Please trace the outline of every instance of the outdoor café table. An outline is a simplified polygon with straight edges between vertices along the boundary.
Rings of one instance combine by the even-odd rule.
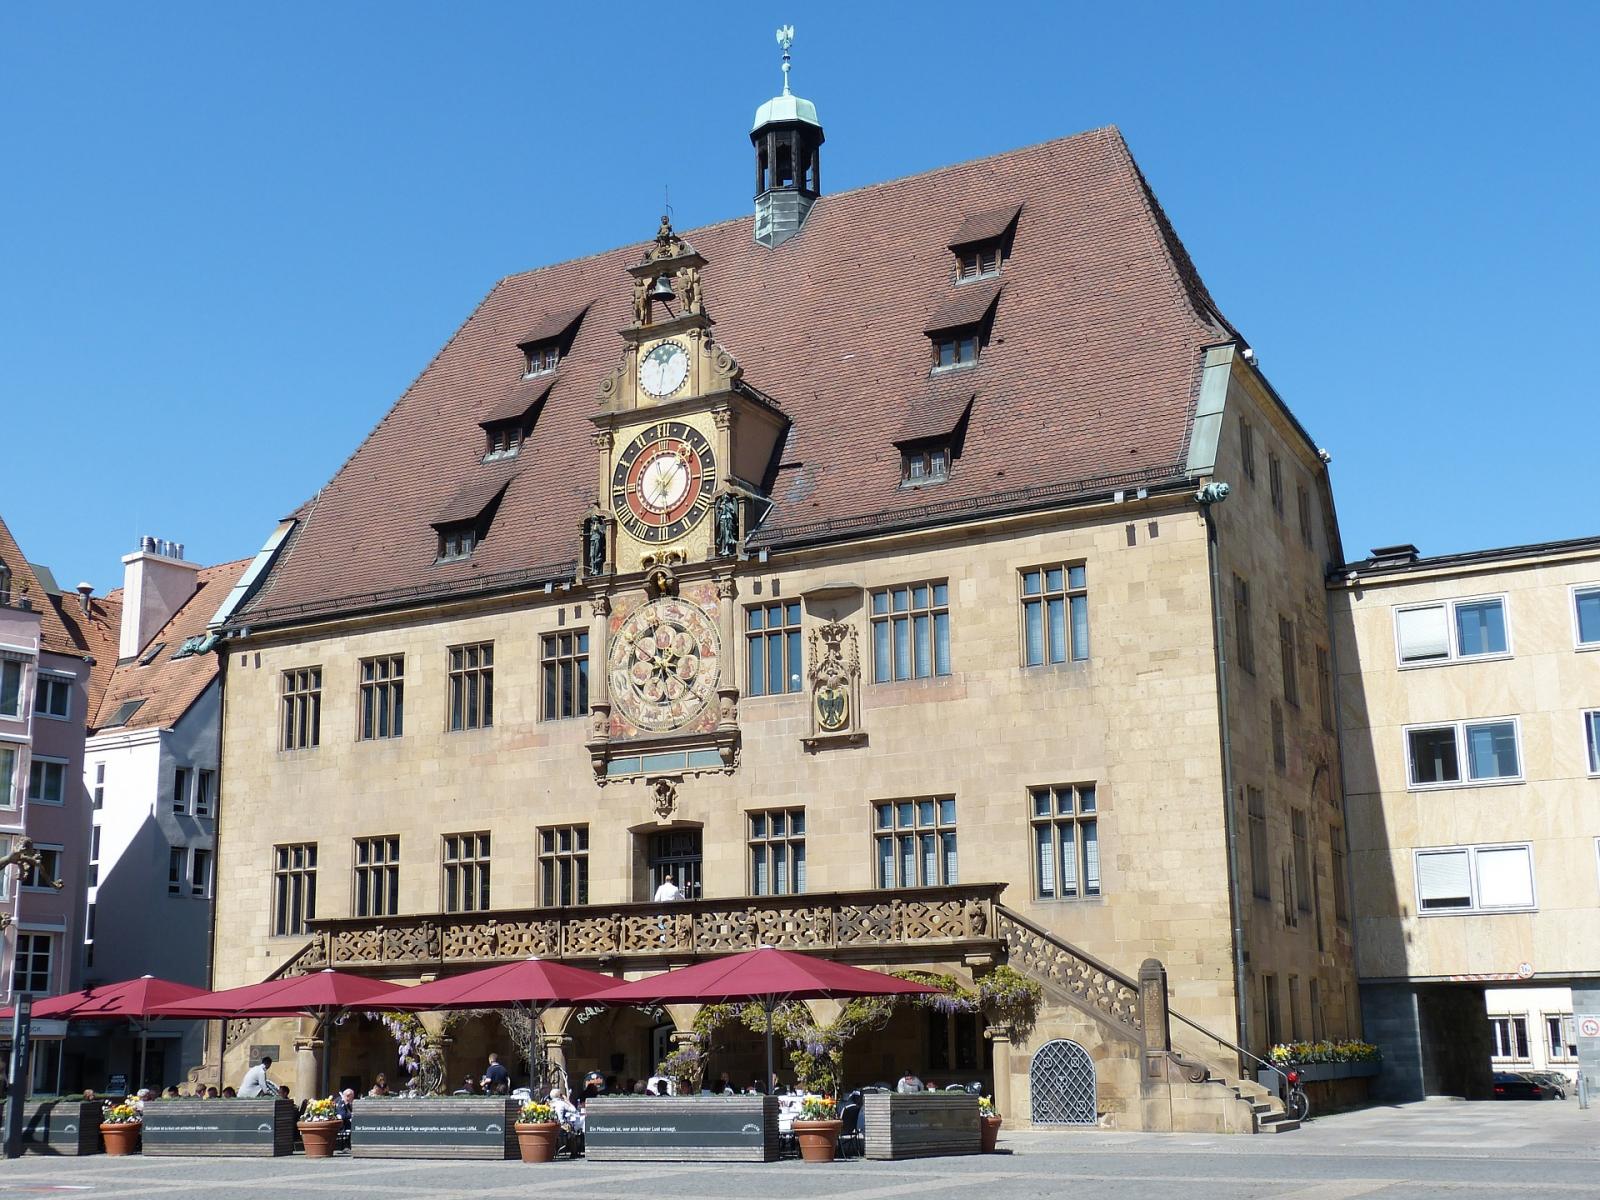
[[[102,1149],[99,1128],[103,1110],[101,1101],[47,1100],[25,1104],[23,1112],[22,1148],[25,1153],[53,1155],[80,1155],[100,1153]]]
[[[460,1097],[370,1097],[357,1099],[352,1106],[351,1152],[354,1157],[395,1158],[508,1159],[520,1156],[514,1128],[521,1101],[509,1096],[464,1096]]]
[[[865,1158],[892,1160],[947,1155],[980,1153],[979,1097],[965,1092],[923,1092],[906,1094],[871,1092],[864,1096],[865,1134]]]
[[[288,1100],[269,1098],[235,1099],[179,1099],[146,1100],[143,1113],[142,1144],[144,1154],[180,1156],[283,1156],[293,1153],[296,1106]]]
[[[600,1096],[588,1100],[585,1111],[585,1155],[592,1161],[774,1161],[779,1157],[778,1098],[758,1095],[698,1095],[678,1097]]]

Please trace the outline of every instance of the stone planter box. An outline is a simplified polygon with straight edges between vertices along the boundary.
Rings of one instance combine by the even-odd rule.
[[[965,1093],[951,1092],[924,1092],[911,1094],[869,1093],[864,1096],[865,1132],[865,1158],[887,1160],[981,1153],[979,1097]]]
[[[593,1097],[585,1109],[585,1155],[592,1161],[774,1161],[779,1157],[778,1102],[775,1096],[696,1096],[678,1097]]]
[[[296,1110],[294,1103],[280,1099],[266,1098],[258,1099],[167,1099],[146,1101],[143,1117],[143,1151],[144,1155],[255,1157],[287,1156],[293,1152]]]
[[[1302,1083],[1306,1083],[1355,1078],[1368,1078],[1377,1076],[1381,1068],[1381,1062],[1352,1062],[1346,1063],[1302,1064],[1291,1068],[1298,1072]],[[1273,1071],[1263,1070],[1258,1072],[1258,1082],[1276,1092],[1280,1086],[1278,1077]]]
[[[102,1110],[101,1102],[56,1100],[24,1104],[22,1147],[25,1153],[52,1155],[82,1155],[100,1153],[102,1148],[99,1132]]]
[[[508,1097],[419,1098],[366,1098],[356,1099],[352,1112],[351,1151],[354,1157],[393,1158],[518,1159],[519,1153],[514,1127],[521,1103]]]

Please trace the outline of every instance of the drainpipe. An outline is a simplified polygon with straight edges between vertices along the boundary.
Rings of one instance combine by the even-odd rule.
[[[218,664],[218,700],[216,788],[213,804],[212,888],[206,964],[206,986],[215,989],[214,968],[216,952],[218,883],[219,879],[221,831],[224,811],[224,761],[223,746],[227,700],[226,678],[231,646],[220,635],[214,648]],[[218,1052],[217,1085],[219,1093],[224,1085],[227,1022],[225,1018],[218,1025],[217,1048]]]
[[[1227,857],[1233,970],[1236,1005],[1236,1041],[1241,1048],[1248,1045],[1249,1024],[1240,884],[1237,822],[1233,803],[1235,792],[1232,755],[1229,693],[1223,604],[1218,559],[1218,533],[1212,505],[1225,501],[1232,489],[1226,482],[1213,482],[1202,486],[1195,497],[1206,525],[1209,579],[1214,630],[1214,649],[1224,795],[1223,808]]]

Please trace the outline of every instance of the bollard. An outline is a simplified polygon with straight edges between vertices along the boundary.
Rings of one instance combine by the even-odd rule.
[[[1581,1111],[1589,1108],[1588,1079],[1587,1074],[1580,1070],[1577,1081],[1577,1092],[1578,1106]]]

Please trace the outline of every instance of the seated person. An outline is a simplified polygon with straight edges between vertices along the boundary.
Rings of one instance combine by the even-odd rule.
[[[475,1078],[469,1074],[462,1080],[462,1085],[452,1094],[457,1095],[474,1095],[478,1094]]]
[[[553,1088],[550,1093],[549,1102],[560,1125],[571,1133],[580,1134],[584,1133],[585,1119],[584,1114],[570,1102],[565,1091],[559,1088]]]
[[[921,1079],[908,1068],[897,1084],[896,1091],[901,1094],[919,1093],[924,1091],[925,1087]]]
[[[600,1071],[590,1071],[584,1077],[584,1085],[579,1102],[580,1106],[595,1096],[606,1094],[605,1078]]]
[[[387,1084],[386,1075],[380,1072],[375,1078],[374,1083],[368,1093],[368,1097],[386,1097],[392,1095]]]
[[[232,1086],[226,1086],[222,1089],[221,1098],[237,1098],[237,1093]]]

